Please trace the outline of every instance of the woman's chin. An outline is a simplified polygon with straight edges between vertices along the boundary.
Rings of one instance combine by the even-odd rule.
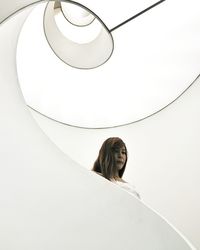
[[[120,164],[122,163],[118,164],[117,165],[117,169],[120,170],[123,168],[124,164]]]

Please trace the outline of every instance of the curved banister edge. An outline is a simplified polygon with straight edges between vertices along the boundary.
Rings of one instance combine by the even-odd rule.
[[[155,211],[144,206],[138,200],[130,198],[123,192],[116,192],[117,188],[112,187],[108,192],[107,186],[109,182],[105,185],[100,179],[97,184],[93,178],[89,178],[85,173],[79,172],[75,165],[54,148],[43,134],[29,118],[30,114],[24,109],[25,103],[20,102],[20,98],[13,83],[17,83],[16,70],[5,63],[13,63],[15,56],[8,53],[8,61],[4,62],[4,58],[0,58],[0,62],[7,71],[2,72],[0,84],[1,89],[0,93],[2,96],[7,95],[4,101],[5,106],[0,107],[3,111],[8,110],[15,110],[16,114],[8,112],[8,114],[2,114],[4,119],[0,125],[1,142],[0,146],[2,150],[1,155],[1,184],[6,189],[2,189],[8,197],[4,201],[1,214],[6,215],[6,221],[10,227],[1,233],[6,236],[0,243],[3,248],[11,249],[16,248],[27,249],[26,240],[26,236],[31,237],[32,243],[29,249],[35,249],[38,244],[47,250],[50,243],[55,244],[54,249],[64,249],[71,244],[76,244],[70,249],[81,249],[88,246],[88,250],[93,249],[98,242],[97,249],[103,247],[110,248],[106,241],[102,242],[101,236],[99,239],[88,238],[79,240],[85,244],[78,245],[77,237],[78,231],[73,229],[74,225],[80,228],[82,233],[85,237],[89,233],[94,233],[94,228],[81,228],[81,221],[86,218],[88,223],[93,226],[95,218],[95,225],[101,226],[105,237],[108,241],[107,233],[118,232],[123,239],[128,239],[129,245],[125,246],[127,250],[135,248],[139,249],[152,249],[157,244],[156,237],[160,237],[154,224],[148,224],[152,219],[152,212],[158,215]],[[161,216],[155,216],[155,220],[160,226],[160,231],[166,230],[169,237],[175,237],[177,242],[168,242],[172,245],[175,243],[187,249],[192,246],[182,237],[184,241],[180,240],[176,230],[171,230],[166,223],[159,224]],[[141,216],[145,214],[145,220],[140,225],[144,239],[140,239],[140,232],[137,231],[137,227],[129,218],[129,214],[136,220],[135,215]],[[13,224],[21,218],[19,226],[21,231],[18,232],[18,239],[11,239],[15,232]],[[5,45],[8,37],[18,40],[13,26],[9,33],[2,39]],[[116,220],[116,216],[123,216],[121,223],[122,227],[126,221],[127,228],[123,232],[117,227],[119,222]],[[88,211],[91,207],[96,210],[100,217],[91,218],[91,211],[87,214]],[[149,238],[149,232],[143,232],[144,226],[152,226],[151,233],[155,238]],[[112,242],[116,250],[121,249],[121,243],[124,247],[124,242]],[[114,207],[116,215],[112,213],[113,203],[116,204],[123,201],[120,207]],[[170,249],[172,247],[160,245],[160,249]],[[6,245],[6,239],[11,237],[10,246]],[[132,229],[138,232],[133,240]],[[108,224],[106,216],[114,223]],[[75,178],[80,178],[81,182],[77,184]],[[71,233],[73,237],[71,241],[67,237]],[[8,121],[9,126],[4,126],[4,121]],[[84,203],[83,197],[90,198]],[[8,7],[9,1],[5,3],[1,2]],[[127,211],[126,203],[131,209]],[[49,238],[56,233],[55,238]],[[20,7],[21,11],[26,5]],[[14,41],[11,39],[13,45],[16,45]],[[8,52],[13,53],[14,49]],[[149,243],[143,240],[148,239]],[[8,89],[3,87],[7,85]],[[101,215],[103,209],[103,218]],[[39,223],[36,223],[39,217]],[[94,187],[94,191],[90,188]],[[4,227],[3,223],[0,227]],[[133,245],[137,243],[141,245]],[[128,212],[125,214],[121,212]]]

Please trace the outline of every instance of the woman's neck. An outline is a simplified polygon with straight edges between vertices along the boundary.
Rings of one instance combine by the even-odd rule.
[[[111,180],[112,182],[112,180],[115,181],[123,181],[121,177],[118,176],[120,175],[116,175],[112,177]]]

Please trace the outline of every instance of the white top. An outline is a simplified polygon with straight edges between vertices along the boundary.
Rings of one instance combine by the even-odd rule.
[[[138,198],[140,199],[140,196],[138,192],[136,191],[135,186],[126,182],[116,181],[111,181],[114,183],[118,185],[122,188],[126,190],[128,192],[132,194]]]

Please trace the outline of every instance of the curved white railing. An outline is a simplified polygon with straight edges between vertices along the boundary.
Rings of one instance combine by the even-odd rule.
[[[130,195],[111,183],[84,169],[58,150],[43,133],[36,124],[26,107],[18,84],[15,61],[17,40],[22,25],[30,9],[25,9],[3,22],[0,27],[0,115],[0,222],[0,249],[35,249],[68,249],[72,250],[87,249],[109,249],[166,250],[176,249],[185,250],[194,249],[189,242],[166,221],[136,198]],[[1,1],[0,14],[1,22],[13,12],[32,3],[32,1],[6,1]]]

